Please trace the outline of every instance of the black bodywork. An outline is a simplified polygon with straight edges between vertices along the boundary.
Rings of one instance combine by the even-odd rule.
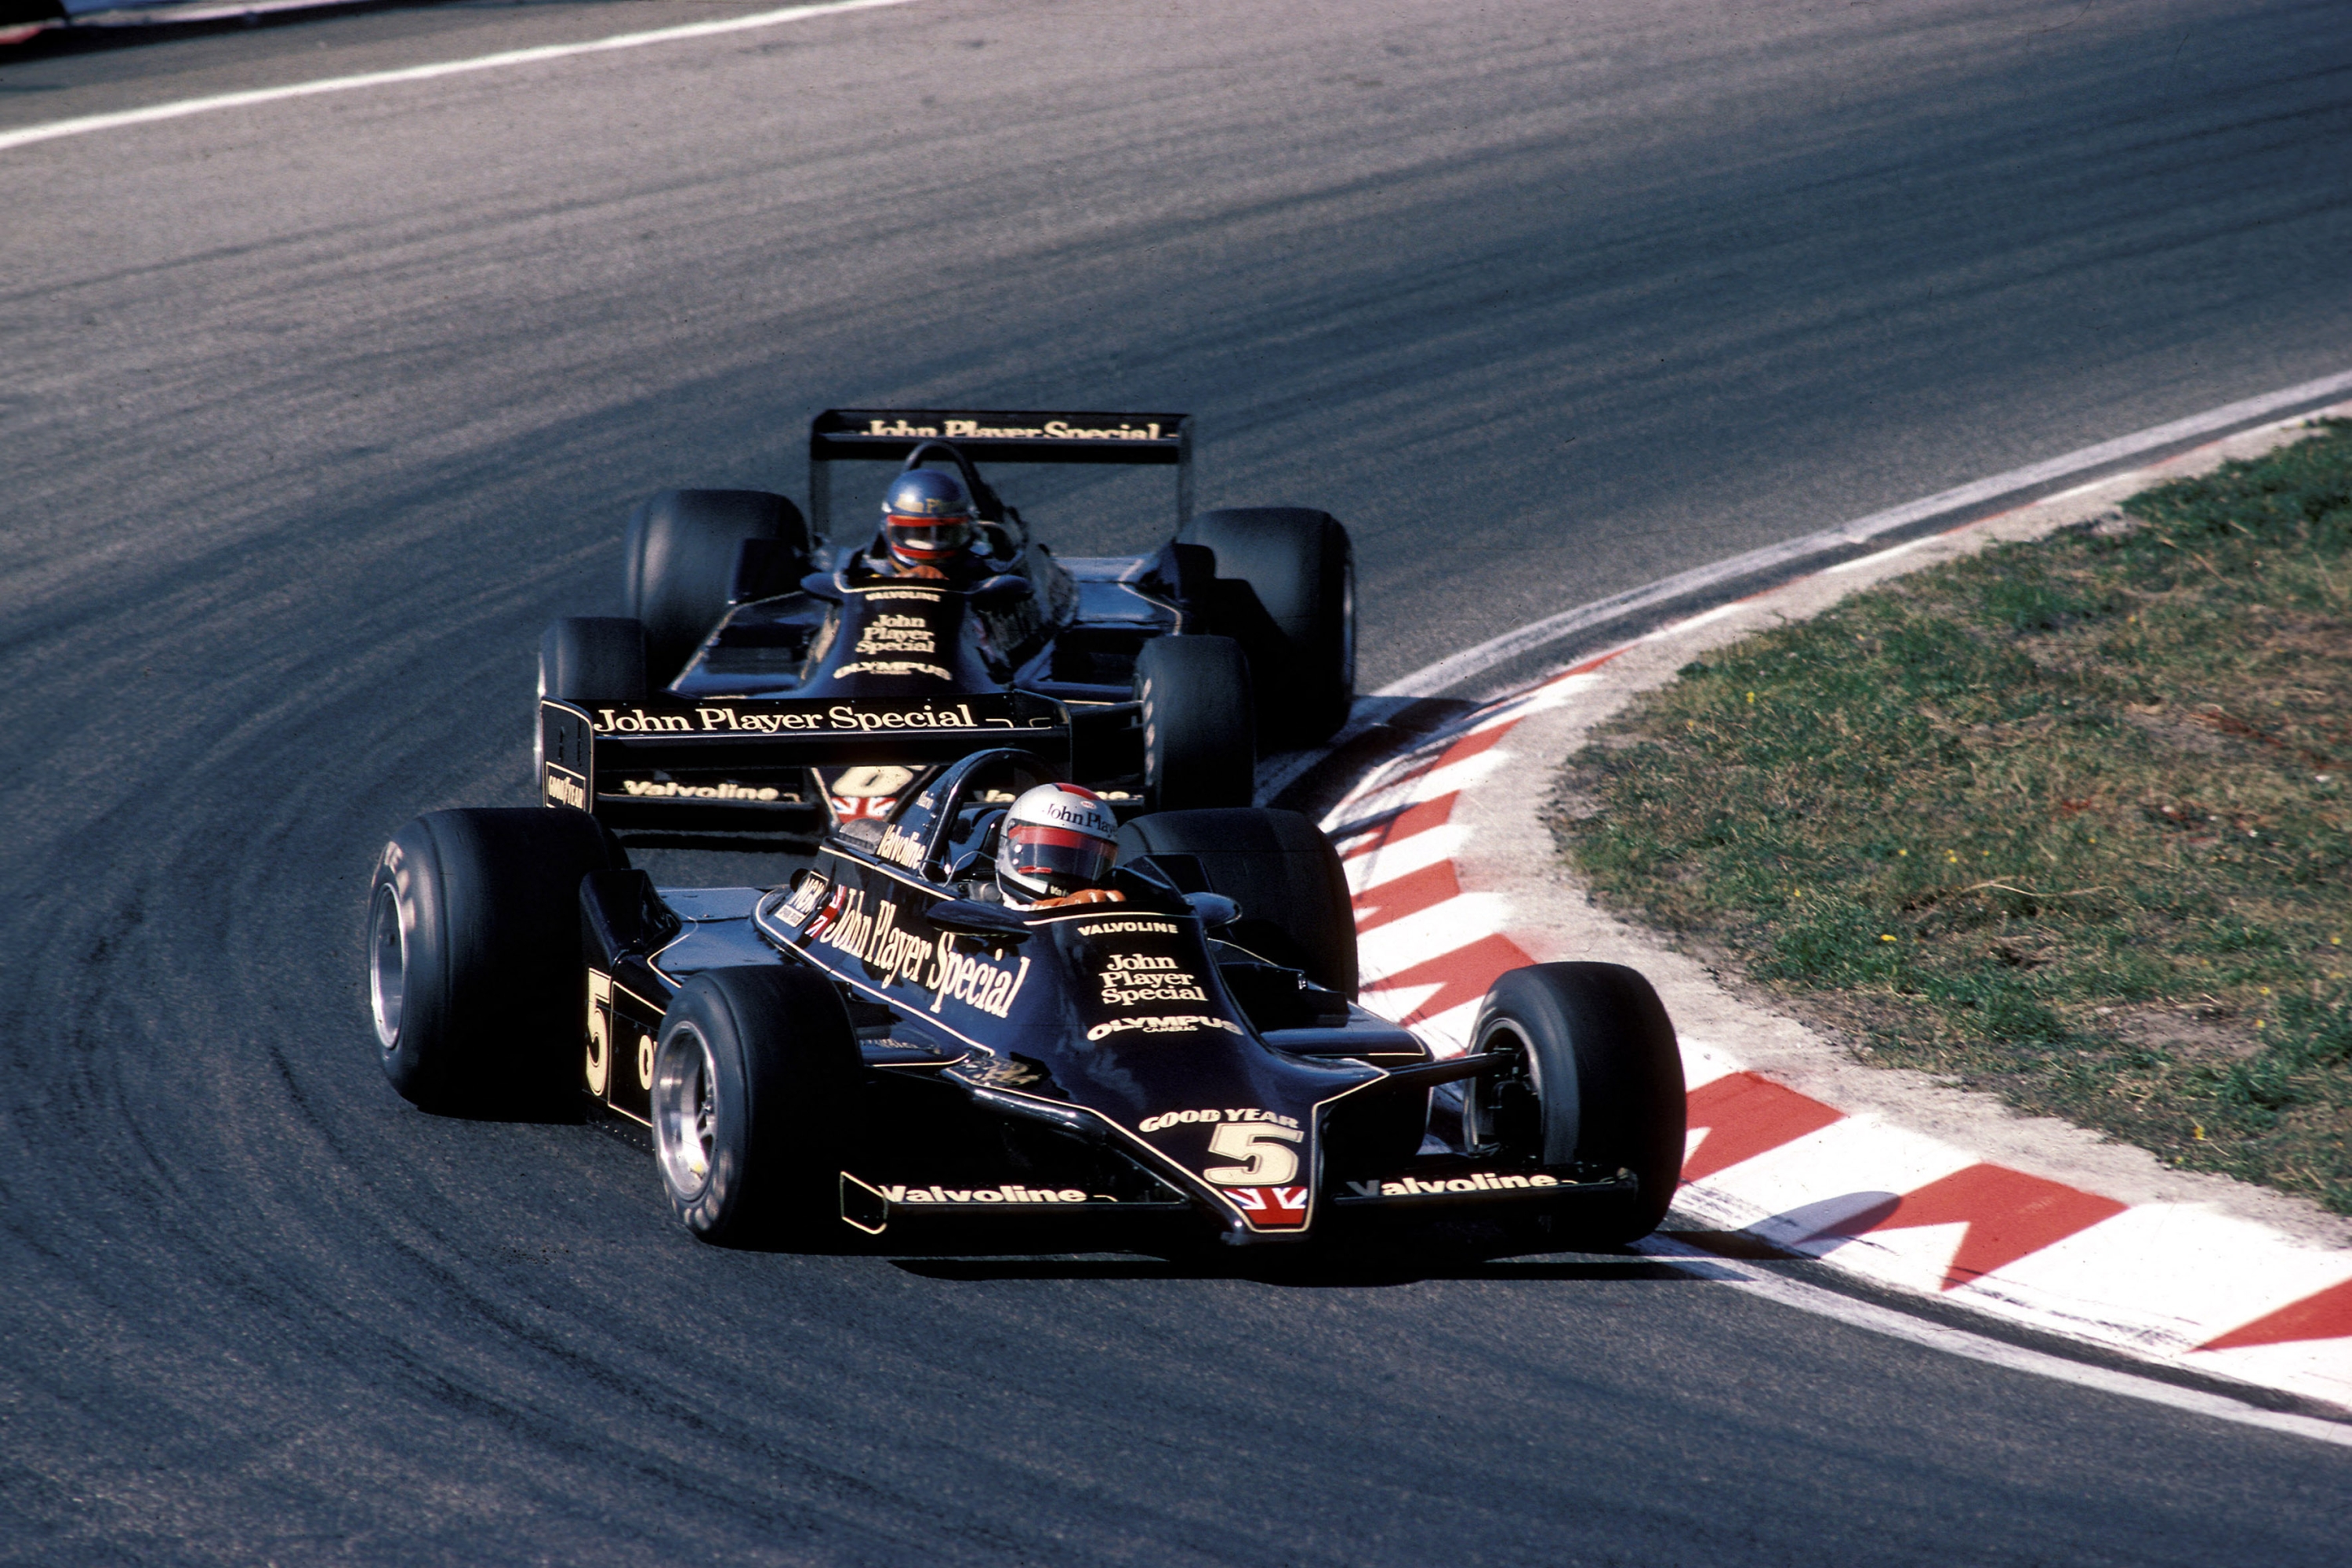
[[[1233,1243],[1297,1241],[1342,1216],[1471,1207],[1528,1215],[1632,1191],[1633,1177],[1618,1171],[1543,1167],[1463,1143],[1458,1091],[1487,1059],[1433,1060],[1417,1037],[1220,935],[1232,903],[1182,890],[1183,868],[1137,857],[1113,874],[1123,901],[1021,912],[991,900],[986,847],[1003,805],[1052,770],[1034,754],[1002,749],[972,756],[938,773],[886,823],[851,819],[825,837],[814,865],[779,889],[657,889],[640,870],[593,872],[582,886],[589,1023],[584,1084],[600,1104],[638,1124],[648,1121],[655,1040],[669,1001],[695,973],[740,964],[807,964],[831,977],[846,1001],[866,1068],[860,1151],[840,1175],[841,1218],[866,1234],[1014,1216],[1207,1230]]]
[[[1141,808],[1142,749],[1133,678],[1138,652],[1148,639],[1204,630],[1215,582],[1209,551],[1172,540],[1141,556],[1058,559],[987,484],[978,461],[1161,466],[1175,470],[1177,528],[1191,516],[1191,434],[1188,416],[826,410],[810,426],[811,542],[805,553],[787,542],[747,541],[739,559],[727,611],[670,684],[638,703],[586,706],[547,700],[541,713],[541,793],[547,803],[581,806],[615,826],[814,833],[836,819],[885,816],[941,762],[1009,739],[1054,748],[1068,777],[1091,785],[1124,816]],[[902,461],[919,451],[959,466],[977,502],[986,552],[943,582],[895,576],[867,527],[828,538],[833,464],[842,461]],[[858,740],[840,766],[812,766],[808,738]]]

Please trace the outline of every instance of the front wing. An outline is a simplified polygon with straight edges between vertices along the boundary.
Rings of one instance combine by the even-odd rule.
[[[839,1173],[841,1218],[868,1236],[983,1234],[1013,1221],[1107,1236],[1123,1232],[1213,1234],[1232,1245],[1293,1242],[1327,1230],[1350,1231],[1417,1219],[1473,1219],[1573,1213],[1595,1202],[1636,1195],[1639,1183],[1629,1170],[1504,1168],[1450,1154],[1424,1157],[1382,1175],[1349,1175],[1326,1182],[1320,1205],[1307,1186],[1223,1189],[1220,1195],[1244,1211],[1241,1224],[1204,1194],[1187,1194],[1182,1177],[1138,1166],[1122,1180],[1091,1180],[1078,1174],[987,1181],[971,1179],[925,1180],[921,1172],[886,1176],[877,1168]]]

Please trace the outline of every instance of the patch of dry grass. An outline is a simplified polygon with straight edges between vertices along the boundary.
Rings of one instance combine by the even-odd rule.
[[[2260,459],[2140,494],[2101,525],[1918,574],[1715,656],[1613,721],[1564,767],[1552,820],[1562,847],[1601,899],[1624,913],[1734,955],[1750,976],[1843,1029],[1864,1059],[1936,1071],[2152,1149],[2169,1161],[2308,1194],[2352,1213],[2352,422]]]

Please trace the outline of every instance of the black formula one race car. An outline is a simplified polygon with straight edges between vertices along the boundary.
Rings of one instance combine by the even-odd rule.
[[[1353,568],[1347,530],[1322,510],[1268,507],[1191,513],[1191,424],[1187,416],[827,409],[810,426],[811,514],[781,495],[745,490],[664,490],[636,510],[624,536],[624,616],[560,619],[541,639],[537,785],[545,803],[579,806],[618,826],[807,834],[852,816],[884,817],[944,762],[990,745],[1051,746],[1068,776],[1090,785],[1121,813],[1248,804],[1257,754],[1318,742],[1346,721],[1354,689]],[[977,462],[1159,465],[1175,469],[1177,522],[1170,541],[1144,556],[1058,560],[982,474]],[[827,537],[834,464],[847,460],[943,466],[960,477],[976,512],[974,547],[952,574],[908,575],[872,527]],[[806,741],[859,739],[845,765],[813,770]]]
[[[778,888],[659,889],[628,864],[610,829],[576,809],[435,811],[405,826],[386,848],[372,886],[370,988],[383,1068],[401,1093],[425,1109],[474,1113],[583,1091],[601,1113],[644,1131],[674,1211],[698,1237],[813,1243],[887,1235],[890,1246],[1106,1247],[1181,1251],[1212,1237],[1234,1244],[1283,1244],[1423,1215],[1529,1222],[1559,1245],[1617,1244],[1647,1233],[1663,1216],[1684,1155],[1684,1091],[1674,1031],[1654,991],[1635,971],[1600,963],[1544,963],[1507,973],[1487,994],[1468,1054],[1435,1060],[1418,1037],[1354,1005],[1356,947],[1343,872],[1328,839],[1302,816],[1247,806],[1144,815],[1122,825],[1106,901],[1024,910],[985,897],[1004,803],[1058,771],[1032,752],[998,748],[943,768],[884,822],[851,817],[830,832],[811,866]]]

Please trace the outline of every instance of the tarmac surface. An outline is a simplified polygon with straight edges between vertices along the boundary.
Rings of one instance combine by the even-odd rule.
[[[2334,4],[1250,5],[929,1],[755,32],[230,110],[0,152],[0,425],[9,480],[0,540],[0,943],[11,978],[0,1047],[0,1562],[810,1562],[2183,1563],[2338,1562],[2352,1510],[2352,1454],[1941,1356],[1626,1258],[1407,1258],[1355,1271],[1242,1276],[1133,1258],[959,1259],[731,1253],[694,1245],[665,1212],[649,1160],[589,1128],[437,1121],[399,1102],[375,1068],[361,990],[362,890],[381,841],[417,810],[525,799],[531,650],[547,617],[610,608],[626,505],[666,483],[803,487],[803,422],[823,405],[1191,409],[1203,504],[1321,504],[1356,534],[1368,689],[1561,606],[2146,426],[2345,368],[2352,341],[2352,34]],[[384,11],[126,47],[0,55],[0,128],[742,12],[748,5],[555,3]],[[1165,521],[1161,491],[1087,474],[1013,490],[1065,553],[1139,548]],[[751,858],[651,852],[659,877],[747,877]]]

